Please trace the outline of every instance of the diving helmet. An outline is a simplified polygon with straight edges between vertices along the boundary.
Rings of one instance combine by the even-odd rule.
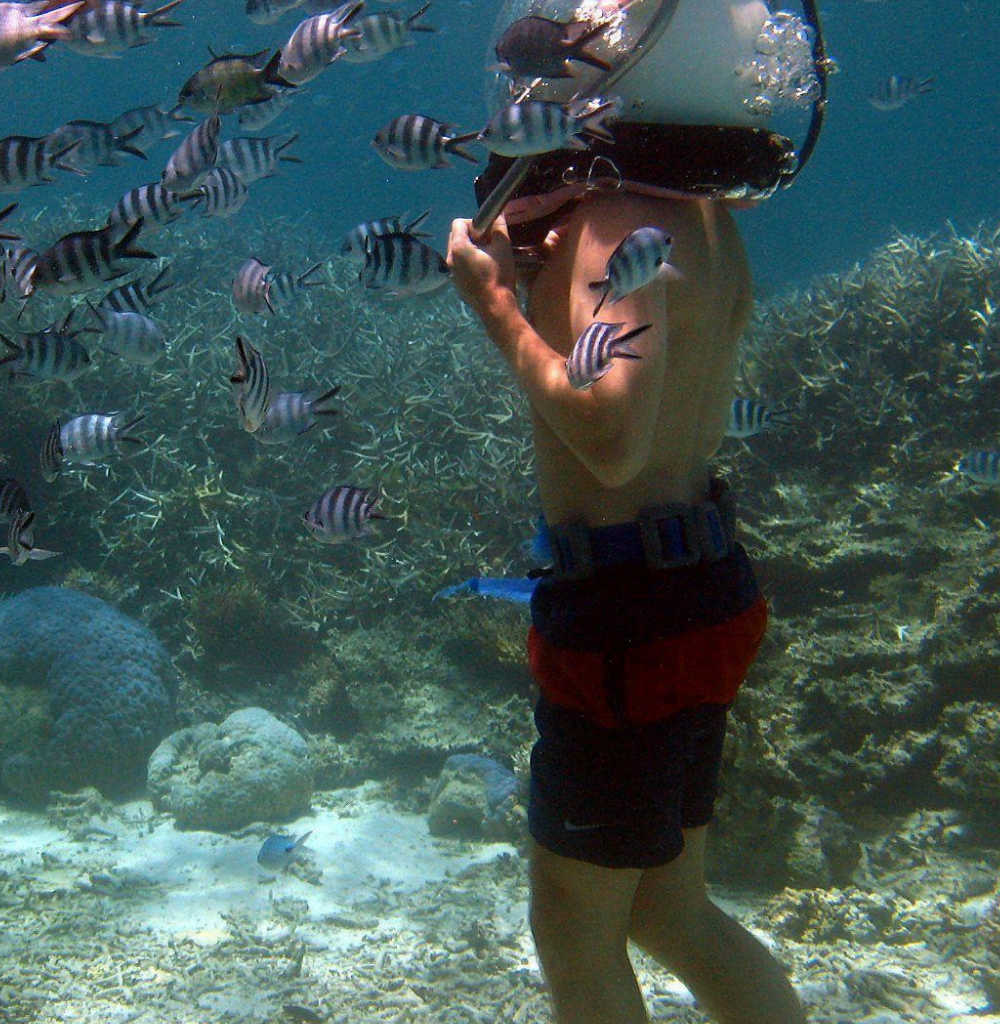
[[[513,198],[536,198],[584,181],[589,185],[610,177],[656,195],[759,199],[790,183],[813,148],[822,122],[828,67],[814,0],[803,0],[803,15],[771,11],[764,0],[505,0],[493,36],[497,59],[533,26],[558,34],[561,25],[567,69],[555,75],[537,74],[509,59],[490,65],[485,95],[490,112],[527,98],[567,103],[584,97],[619,98],[622,110],[612,128],[615,143],[596,143],[584,153],[559,151],[538,156]],[[802,147],[772,129],[772,116],[782,109],[813,108],[809,129]],[[494,155],[476,184],[477,198],[488,196],[511,162]],[[658,20],[655,42],[649,42],[652,19]]]

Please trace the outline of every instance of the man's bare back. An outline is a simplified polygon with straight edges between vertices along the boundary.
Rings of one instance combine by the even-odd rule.
[[[540,335],[562,355],[567,356],[580,333],[592,322],[596,299],[588,284],[603,277],[607,259],[624,236],[640,226],[659,226],[669,231],[675,240],[671,262],[684,274],[684,280],[653,284],[614,305],[601,308],[600,320],[626,323],[626,329],[648,321],[654,325],[643,337],[641,361],[619,360],[595,388],[606,387],[616,377],[636,393],[656,389],[648,454],[637,474],[612,487],[595,477],[536,410],[533,417],[537,477],[544,511],[551,523],[582,519],[594,526],[631,520],[641,508],[665,502],[697,502],[707,497],[708,463],[723,438],[733,387],[736,346],[752,306],[750,277],[741,238],[729,212],[722,204],[703,201],[671,201],[621,193],[580,203],[559,233],[560,241],[531,286],[528,318]],[[654,352],[664,346],[665,359],[658,364]],[[637,398],[637,415],[642,415],[642,398]]]

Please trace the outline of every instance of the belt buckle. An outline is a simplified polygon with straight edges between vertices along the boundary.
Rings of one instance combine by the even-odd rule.
[[[698,563],[703,558],[704,542],[708,532],[707,524],[704,520],[704,511],[701,507],[679,503],[644,508],[639,511],[637,517],[645,559],[648,567],[654,570],[662,570],[687,566]],[[665,554],[659,524],[666,519],[677,520],[686,552],[677,556]]]
[[[552,541],[553,559],[557,578],[568,580],[586,579],[594,574],[595,566],[589,528],[584,521],[574,521],[550,526],[550,537]]]

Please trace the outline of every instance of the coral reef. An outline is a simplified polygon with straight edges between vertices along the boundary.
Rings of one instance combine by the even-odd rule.
[[[154,374],[107,360],[69,385],[9,389],[9,414],[0,425],[4,472],[25,477],[44,525],[67,556],[31,568],[37,580],[84,574],[128,588],[127,605],[164,638],[197,685],[230,687],[220,708],[251,698],[307,729],[328,779],[426,774],[449,753],[472,750],[507,760],[530,741],[530,690],[523,659],[524,610],[462,600],[430,603],[439,588],[472,575],[522,575],[530,563],[521,547],[536,511],[525,405],[477,322],[450,292],[396,305],[369,299],[357,286],[350,263],[333,258],[325,281],[262,329],[235,316],[225,296],[230,281],[213,254],[250,248],[296,266],[335,252],[336,242],[307,226],[284,232],[251,218],[212,225],[212,246],[204,245],[204,226],[181,222],[173,238],[177,282],[157,314],[177,335]],[[791,427],[724,445],[717,462],[740,494],[744,534],[772,606],[772,629],[734,712],[716,871],[762,885],[845,884],[864,818],[881,815],[882,828],[915,810],[953,805],[971,822],[994,797],[996,669],[1000,655],[1000,562],[993,541],[996,493],[954,473],[956,460],[1000,435],[1000,229],[985,226],[971,236],[897,237],[860,265],[762,301],[741,352],[738,392],[793,410]],[[261,344],[275,382],[294,389],[341,383],[341,416],[276,450],[240,431],[226,390],[237,329]],[[35,480],[37,453],[23,444],[49,427],[55,393],[60,408],[133,407],[164,427],[147,450],[98,472],[69,471],[48,489]],[[309,542],[298,520],[311,501],[334,482],[378,487],[387,518],[359,543],[325,547]],[[765,854],[750,879],[734,851],[752,842]],[[84,218],[70,206],[47,214],[54,226]],[[10,306],[0,311],[0,329],[15,329]],[[963,749],[975,750],[976,771],[961,763]],[[44,305],[29,310],[39,328],[48,312]],[[192,692],[192,707],[210,707]]]
[[[527,837],[526,822],[523,807],[518,806],[519,784],[515,774],[493,759],[471,754],[451,755],[444,764],[433,791],[427,816],[431,835],[499,839],[520,843]]]
[[[166,651],[148,629],[99,599],[68,589],[42,587],[30,589],[0,605],[0,678],[8,684],[4,693],[5,740],[0,750],[0,778],[7,793],[22,800],[43,801],[52,789],[69,790],[92,785],[108,796],[126,796],[142,784],[148,755],[171,726],[177,679]],[[26,688],[44,697],[44,710],[39,702],[26,698]]]
[[[194,669],[200,680],[208,686],[239,683],[250,666],[260,677],[269,678],[281,672],[287,672],[306,659],[317,646],[317,633],[293,622],[287,609],[266,595],[250,580],[242,578],[228,586],[210,585],[200,587],[193,593],[187,615],[190,622],[192,642],[200,656],[194,661]]]
[[[148,791],[155,808],[171,813],[180,827],[223,831],[238,828],[254,821],[286,821],[307,810],[313,790],[313,771],[307,743],[298,733],[261,708],[247,708],[233,713],[218,726],[207,723],[183,729],[166,738],[154,751],[148,763]]]

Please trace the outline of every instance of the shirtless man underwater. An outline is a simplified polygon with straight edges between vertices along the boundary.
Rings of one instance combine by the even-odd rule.
[[[566,188],[566,163],[598,169],[593,153],[548,154],[487,238],[474,243],[467,220],[454,221],[447,256],[456,285],[511,368],[530,405],[539,493],[553,542],[554,574],[541,582],[533,597],[529,657],[539,689],[529,811],[531,835],[531,927],[558,1024],[645,1024],[648,1018],[627,951],[630,939],[680,979],[713,1020],[727,1024],[802,1024],[806,1016],[782,968],[761,943],[708,899],[704,873],[705,836],[715,800],[727,712],[764,635],[767,613],[746,554],[734,538],[732,494],[711,476],[710,461],[723,439],[733,393],[736,347],[752,308],[751,282],[741,238],[725,201],[688,196],[670,199],[707,168],[663,189],[657,145],[676,155],[679,140],[708,162],[717,154],[699,126],[659,126],[615,124],[616,145],[599,148],[620,175],[611,188]],[[595,290],[617,245],[635,229],[653,226],[673,236],[671,263],[684,277],[645,285],[595,315]],[[609,372],[585,390],[570,386],[566,363],[576,340],[596,319],[622,324],[621,333],[649,324],[630,344],[640,358],[615,359]],[[688,8],[703,38],[706,17],[767,16],[760,0],[682,0],[675,23]],[[517,296],[518,273],[508,227],[543,256],[523,314]],[[710,181],[756,179],[775,140],[756,136],[764,157],[709,170]]]

